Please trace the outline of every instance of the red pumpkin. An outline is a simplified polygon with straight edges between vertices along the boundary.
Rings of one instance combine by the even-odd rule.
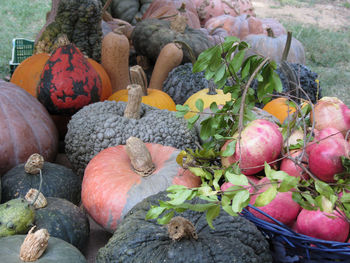
[[[203,26],[210,18],[215,17],[226,14],[229,15],[236,16],[244,14],[255,16],[254,9],[251,0],[228,0],[230,1],[222,0],[195,0],[193,1],[196,6],[199,18]]]
[[[192,28],[200,28],[200,23],[199,18],[197,14],[196,6],[194,4],[191,0],[154,0],[150,5],[147,10],[144,14],[142,19],[154,18],[161,19],[165,18],[171,20],[174,16],[180,12],[187,20],[187,24]],[[184,10],[178,10],[184,5]]]
[[[37,90],[37,98],[47,109],[52,114],[73,114],[84,106],[99,101],[102,93],[102,84],[100,76],[97,72],[84,56],[82,52],[73,44],[69,44],[56,49],[47,61],[41,74]]]
[[[184,171],[176,162],[176,158],[179,152],[179,150],[169,146],[151,143],[146,143],[145,145],[150,153],[155,169],[150,175],[144,177],[135,172],[131,164],[125,145],[120,145],[102,150],[88,164],[85,170],[82,186],[82,201],[84,206],[92,218],[103,227],[109,231],[114,231],[121,220],[124,216],[133,206],[147,197],[154,194],[167,189],[172,184],[184,185],[188,187],[198,187],[200,184],[200,178],[195,176],[188,171]]]
[[[27,92],[14,84],[0,80],[0,176],[13,167],[26,161],[31,154],[38,153],[44,157],[44,159],[50,162],[54,161],[58,150],[58,133],[55,126],[46,109],[32,96]]]

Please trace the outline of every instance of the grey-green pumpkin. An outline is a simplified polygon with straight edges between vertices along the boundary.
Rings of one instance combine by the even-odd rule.
[[[72,245],[58,238],[50,237],[48,241],[48,245],[43,255],[34,263],[87,263],[86,259],[80,251]],[[0,238],[0,261],[4,263],[23,263],[19,256],[20,248],[26,236],[24,235],[14,235],[12,236]]]
[[[97,263],[112,262],[124,262],[122,263],[141,262],[145,263],[152,262],[213,263],[217,262],[264,263],[272,262],[272,258],[270,254],[268,242],[254,224],[241,216],[233,217],[221,210],[220,214],[213,222],[215,229],[210,228],[207,223],[205,213],[197,212],[189,210],[180,214],[175,214],[175,216],[181,216],[191,221],[196,229],[197,239],[193,238],[183,238],[179,240],[174,240],[170,238],[166,227],[157,224],[156,220],[145,220],[146,213],[150,209],[151,205],[158,205],[160,200],[167,200],[167,192],[163,191],[144,200],[132,208],[132,209],[125,217],[106,246],[99,250],[96,260]],[[198,199],[192,199],[191,203],[202,202]]]
[[[79,204],[80,200],[81,180],[72,170],[62,165],[48,162],[44,162],[44,165],[42,169],[42,175],[43,179],[41,191],[45,197],[54,197],[63,198],[68,200],[75,204]],[[39,189],[40,179],[39,173],[34,175],[25,172],[24,168],[24,164],[18,164],[1,177],[2,185],[2,201],[5,202],[14,198],[20,197],[24,197],[31,188]]]
[[[73,245],[81,250],[86,246],[88,239],[90,230],[89,227],[89,222],[88,218],[86,214],[82,209],[70,202],[64,199],[60,198],[50,197],[46,197],[47,205],[46,207],[35,210],[35,224],[39,229],[44,228],[48,230],[50,236],[59,238]]]
[[[175,41],[179,41],[186,44],[183,47],[184,54],[182,63],[193,61],[191,54],[186,46],[188,46],[192,50],[194,58],[197,58],[200,53],[212,46],[212,44],[207,35],[199,29],[194,29],[186,26],[182,32],[174,28],[172,22],[164,20],[154,19],[146,19],[136,24],[131,37],[135,49],[138,54],[145,56],[151,60],[154,64],[162,48],[167,44]]]

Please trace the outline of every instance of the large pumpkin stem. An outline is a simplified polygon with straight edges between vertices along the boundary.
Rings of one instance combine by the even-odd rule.
[[[167,226],[169,236],[172,240],[177,241],[181,240],[183,238],[192,238],[197,240],[198,236],[195,230],[195,228],[191,221],[185,218],[180,216],[176,216],[171,219]]]
[[[170,23],[170,28],[175,31],[180,33],[184,33],[187,26],[187,18],[185,17],[179,12],[175,17]]]
[[[135,137],[131,137],[126,140],[126,151],[130,159],[133,170],[140,175],[144,177],[147,176],[151,175],[154,171],[155,170],[155,166],[152,161],[152,158],[150,153],[141,139]]]
[[[141,86],[137,84],[132,84],[127,86],[128,94],[128,100],[124,113],[124,117],[128,118],[139,119],[140,117],[140,110],[143,92]]]
[[[47,206],[47,200],[43,194],[39,191],[37,189],[31,188],[27,193],[25,196],[25,198],[35,209],[39,209],[43,208]]]
[[[140,65],[135,65],[131,67],[130,67],[129,71],[130,75],[130,80],[131,84],[137,84],[141,86],[143,91],[143,96],[147,96],[148,95],[148,91],[147,90],[148,86],[147,77],[143,69]]]
[[[28,233],[21,246],[20,251],[20,259],[23,261],[27,262],[31,262],[35,261],[40,258],[46,249],[48,245],[48,241],[50,236],[47,230],[45,229],[41,229],[33,233],[34,229],[37,226],[33,226]]]

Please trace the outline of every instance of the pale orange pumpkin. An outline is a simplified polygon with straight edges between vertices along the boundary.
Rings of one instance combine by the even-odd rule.
[[[109,231],[114,231],[119,223],[125,215],[132,207],[145,198],[151,195],[167,189],[170,185],[174,184],[183,185],[189,187],[198,187],[201,182],[200,178],[187,171],[183,170],[175,161],[180,151],[172,147],[151,143],[143,144],[142,149],[147,148],[146,153],[143,152],[138,156],[151,158],[144,162],[146,167],[143,165],[135,167],[135,159],[138,163],[141,158],[130,155],[131,150],[140,147],[133,144],[129,146],[130,138],[129,138],[126,145],[120,145],[102,150],[89,162],[85,170],[82,186],[82,201],[85,208],[89,214],[96,222]],[[132,139],[140,140],[132,136]],[[148,167],[149,160],[152,160]]]

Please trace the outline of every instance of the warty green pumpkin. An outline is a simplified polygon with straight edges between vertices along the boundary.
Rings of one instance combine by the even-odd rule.
[[[174,221],[170,223],[167,227],[160,225],[154,220],[145,220],[147,212],[152,205],[159,205],[159,200],[167,200],[167,192],[164,191],[147,198],[133,207],[123,220],[114,233],[112,237],[104,247],[99,250],[96,259],[97,263],[115,262],[130,263],[142,262],[145,263],[157,262],[188,263],[217,263],[226,262],[255,263],[268,263],[272,262],[272,258],[270,254],[268,242],[262,234],[253,223],[240,216],[232,217],[222,210],[213,223],[215,229],[211,229],[207,223],[205,214],[201,212],[197,212],[188,210],[180,214],[175,213]],[[194,204],[202,201],[193,198],[190,202]],[[181,236],[184,229],[189,230],[184,232],[190,234]],[[186,220],[175,218],[179,216]]]

